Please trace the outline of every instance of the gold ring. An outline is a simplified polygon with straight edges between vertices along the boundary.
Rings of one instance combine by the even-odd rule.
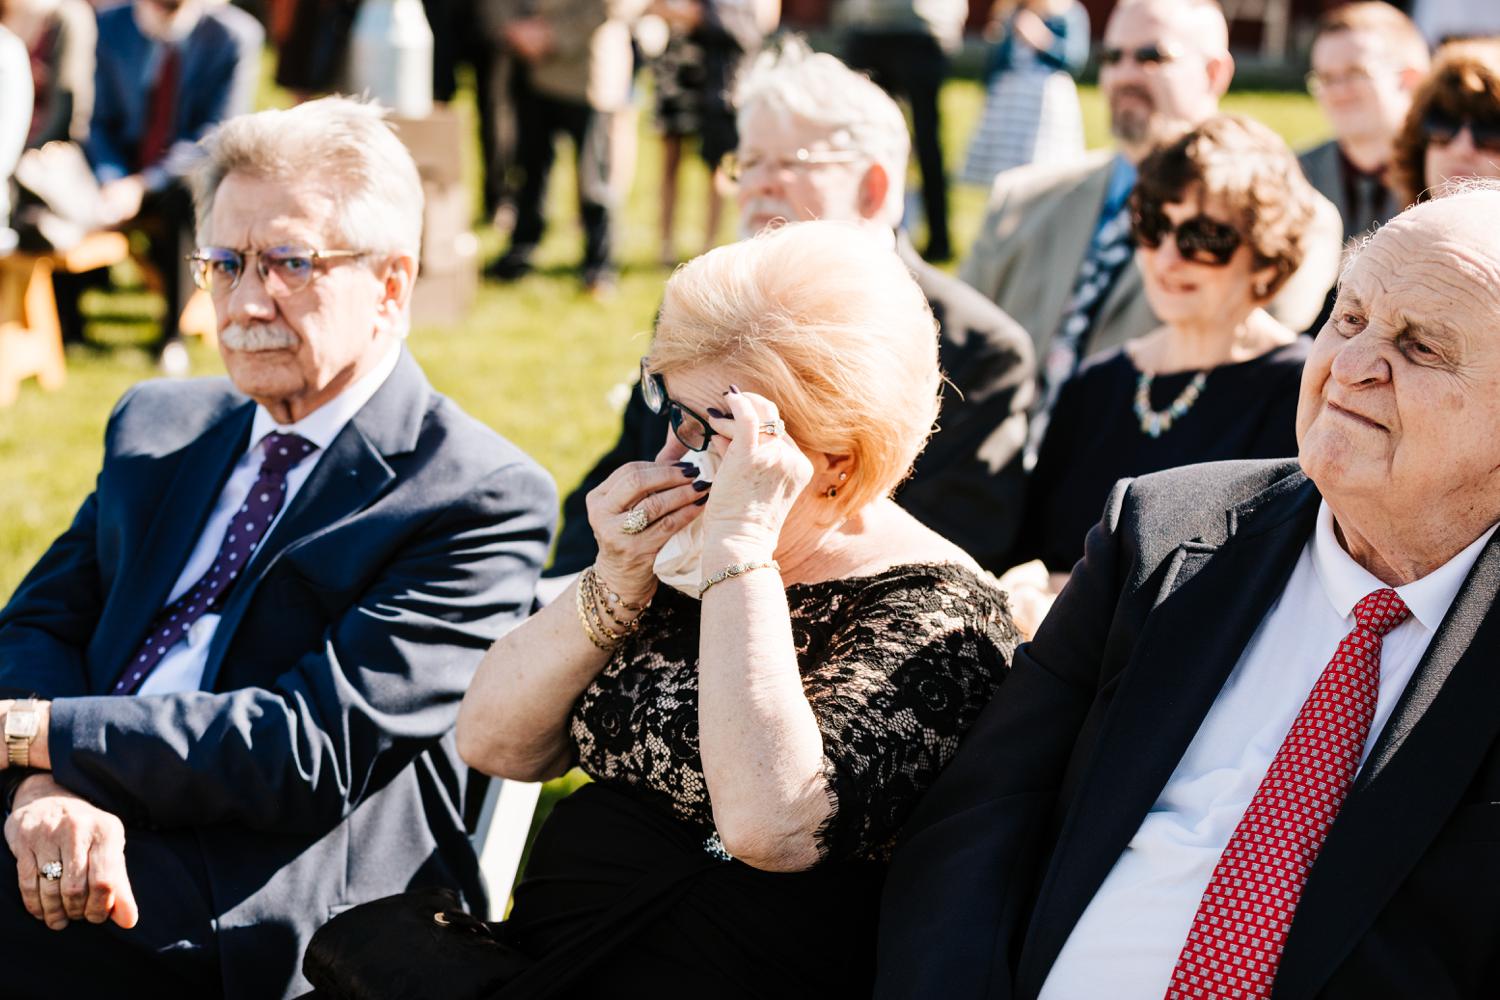
[[[623,533],[633,535],[643,531],[649,526],[650,521],[644,509],[637,507],[628,512],[620,525],[620,529]]]
[[[61,861],[51,861],[40,866],[40,873],[46,880],[55,882],[61,879],[63,872],[63,867]]]

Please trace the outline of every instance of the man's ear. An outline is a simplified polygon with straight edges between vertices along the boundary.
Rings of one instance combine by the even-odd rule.
[[[1210,92],[1221,98],[1227,93],[1234,74],[1234,64],[1233,57],[1226,51],[1220,55],[1207,59],[1205,65]]]
[[[1401,89],[1409,93],[1415,92],[1416,88],[1426,79],[1426,74],[1423,70],[1413,66],[1404,67],[1399,73],[1398,78]]]
[[[406,253],[390,257],[384,269],[382,293],[379,308],[380,321],[390,332],[401,334],[405,331],[407,310],[416,278],[418,266],[414,258]]]
[[[878,163],[872,163],[866,171],[859,184],[857,208],[862,218],[868,220],[877,219],[883,211],[890,188],[890,178],[884,166]]]

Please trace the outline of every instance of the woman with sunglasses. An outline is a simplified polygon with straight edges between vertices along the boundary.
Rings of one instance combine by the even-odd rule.
[[[889,499],[933,429],[940,381],[934,318],[901,259],[850,226],[810,221],[712,251],[679,269],[667,285],[642,386],[673,428],[656,461],[626,464],[589,495],[588,508],[600,555],[571,590],[492,646],[464,700],[457,731],[460,752],[474,768],[507,778],[542,781],[579,766],[594,780],[558,805],[542,829],[500,940],[532,966],[513,990],[540,979],[566,996],[868,996],[872,988],[876,914],[886,859],[899,826],[1003,678],[1015,639],[1002,594],[966,554],[919,523]]]
[[[1418,90],[1396,142],[1392,165],[1395,183],[1409,204],[1426,200],[1446,183],[1475,177],[1500,178],[1500,41],[1488,39],[1453,42],[1439,49],[1430,74]]]
[[[1035,624],[1083,550],[1085,540],[1116,480],[1196,462],[1295,455],[1294,421],[1300,375],[1308,344],[1263,309],[1302,262],[1304,233],[1314,219],[1316,196],[1285,143],[1271,129],[1245,118],[1221,114],[1150,154],[1141,164],[1132,203],[1136,259],[1148,301],[1162,326],[1124,347],[1089,359],[1061,389],[1030,482],[1016,562],[1039,558],[1052,578],[1017,602],[1032,608],[1021,628]]]

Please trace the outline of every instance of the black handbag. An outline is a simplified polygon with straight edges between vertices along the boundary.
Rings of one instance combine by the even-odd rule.
[[[480,1000],[495,994],[534,963],[516,949],[498,939],[492,926],[462,911],[457,895],[449,889],[425,889],[398,894],[356,906],[333,918],[315,933],[304,956],[303,973],[316,988],[318,1000]]]

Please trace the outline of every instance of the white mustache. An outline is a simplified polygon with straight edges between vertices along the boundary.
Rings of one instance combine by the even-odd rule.
[[[742,206],[740,212],[742,235],[747,237],[755,235],[759,230],[750,228],[752,224],[751,220],[759,216],[784,219],[788,222],[798,222],[798,216],[794,209],[783,200],[757,196],[750,199]]]
[[[231,324],[220,331],[219,337],[222,343],[231,350],[243,352],[257,352],[293,348],[297,343],[297,336],[281,325],[265,324],[248,325],[238,324]]]

